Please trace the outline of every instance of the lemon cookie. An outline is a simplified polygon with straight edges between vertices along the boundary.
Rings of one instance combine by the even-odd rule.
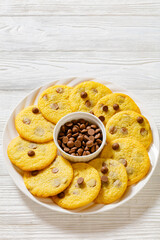
[[[122,163],[119,163],[118,161],[110,159],[97,158],[97,159],[92,160],[89,164],[95,168],[98,171],[101,178],[102,185],[99,194],[95,200],[96,203],[104,204],[108,204],[113,202],[119,199],[124,193],[127,187],[127,182],[128,180],[126,170]]]
[[[29,141],[37,142],[38,143],[42,143],[50,141],[53,139],[53,130],[55,125],[54,125],[45,119],[41,113],[37,106],[33,105],[22,110],[16,117],[15,121],[15,125],[16,129],[21,137]]]
[[[55,85],[43,91],[39,98],[38,103],[38,105],[41,111],[45,118],[52,122],[56,124],[62,117],[72,112],[71,108],[70,107],[69,96],[71,92],[72,88],[68,86],[62,85]]]
[[[136,111],[136,112],[140,113],[140,111],[137,105],[136,104],[129,96],[122,93],[112,93],[100,99],[96,105],[93,110],[94,114],[98,117],[103,117],[103,123],[106,124],[109,119],[110,118],[115,114],[118,112],[128,110]]]
[[[72,180],[73,176],[73,170],[71,165],[67,160],[60,156],[57,156],[54,162],[48,167],[43,170],[39,171],[27,172],[24,173],[24,182],[28,190],[34,195],[40,197],[47,197],[55,195],[61,192],[66,188],[68,187]]]
[[[63,192],[52,198],[55,203],[56,203],[60,206],[67,209],[73,209],[84,206],[92,202],[97,196],[99,192],[101,187],[101,183],[100,178],[98,173],[93,167],[88,164],[84,163],[76,163],[72,165],[74,173],[73,181],[72,182],[70,186]]]
[[[109,142],[115,139],[119,138],[123,138],[130,137],[134,138],[142,143],[145,147],[145,148],[149,148],[150,145],[152,141],[152,134],[149,122],[148,121],[145,117],[138,113],[133,111],[123,111],[116,114],[110,118],[106,125],[106,128],[107,142]]]
[[[29,171],[40,170],[46,167],[53,161],[56,156],[57,149],[56,146],[53,141],[52,141],[45,143],[39,144],[27,141],[18,136],[19,137],[14,138],[10,143],[7,150],[8,156],[12,163],[21,169],[25,171]]]
[[[128,185],[131,185],[139,181],[148,173],[150,166],[150,162],[147,150],[145,148],[141,143],[134,139],[128,138],[119,138],[107,144],[102,151],[100,157],[105,158],[111,158],[120,162],[126,167],[127,174],[128,176]]]
[[[112,93],[111,90],[104,85],[100,83],[91,81],[85,81],[87,82],[83,82],[74,87],[72,91],[69,100],[70,98],[70,102],[72,110],[75,111],[92,112],[93,107],[95,106],[99,99],[111,93]]]

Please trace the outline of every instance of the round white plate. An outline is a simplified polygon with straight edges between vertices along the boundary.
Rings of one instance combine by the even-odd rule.
[[[58,81],[54,81],[33,91],[24,98],[16,107],[9,118],[6,125],[3,136],[3,144],[4,158],[10,175],[17,186],[23,193],[35,202],[44,207],[57,211],[65,213],[76,214],[91,214],[106,211],[114,208],[119,206],[135,196],[144,186],[147,183],[154,171],[158,160],[159,150],[159,138],[158,131],[153,119],[138,100],[128,91],[105,80],[100,80],[92,78],[78,78],[74,78],[66,79]],[[37,101],[40,93],[50,86],[57,84],[63,84],[71,86],[75,86],[77,84],[87,80],[93,80],[101,83],[105,85],[110,88],[114,92],[121,92],[127,94],[134,99],[134,100],[140,108],[142,114],[146,116],[150,123],[153,135],[153,142],[149,151],[149,154],[151,163],[151,167],[149,172],[146,177],[136,184],[129,187],[126,192],[120,200],[108,205],[96,204],[92,203],[82,208],[75,210],[66,210],[61,208],[52,202],[53,201],[49,198],[46,199],[34,197],[27,189],[24,184],[22,176],[22,172],[11,163],[7,155],[7,147],[10,141],[18,135],[17,130],[16,132],[14,121],[17,114],[24,108],[28,106],[33,104],[37,104]]]

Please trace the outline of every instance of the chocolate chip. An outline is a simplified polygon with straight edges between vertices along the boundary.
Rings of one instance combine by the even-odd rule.
[[[99,133],[100,131],[101,133],[101,129],[99,128],[98,128],[95,130],[95,134]]]
[[[35,152],[33,150],[29,150],[28,152],[28,156],[30,156],[30,157],[35,155]]]
[[[54,173],[56,173],[60,170],[59,169],[55,167],[55,168],[52,169],[53,174]]]
[[[85,92],[81,92],[80,96],[82,97],[80,98],[85,98],[89,95]]]
[[[86,133],[87,131],[87,129],[84,129],[80,132],[82,133]]]
[[[107,173],[108,172],[108,168],[106,166],[102,166],[101,171],[103,174]]]
[[[95,187],[96,185],[96,180],[94,179],[90,179],[87,183],[87,185],[91,187]]]
[[[95,139],[97,139],[101,137],[101,134],[99,133],[95,135]]]
[[[102,142],[100,139],[97,139],[96,142],[97,143],[100,145]]]
[[[83,154],[83,156],[86,155],[86,151],[84,151]]]
[[[111,126],[109,127],[109,131],[111,134],[115,134],[117,132],[117,128],[115,126]]]
[[[35,143],[30,143],[28,147],[32,149],[36,149],[37,148],[37,144]]]
[[[35,176],[40,172],[37,170],[33,171],[31,173],[32,176]]]
[[[96,151],[100,148],[98,147],[100,146],[96,145]]]
[[[139,116],[137,118],[137,122],[141,124],[141,122],[142,124],[144,120],[143,117]]]
[[[63,93],[64,91],[64,89],[62,88],[57,88],[56,91],[58,93]]]
[[[94,112],[92,111],[88,112],[93,115],[94,115]]]
[[[73,126],[73,123],[71,122],[67,122],[65,125],[70,128],[71,127]]]
[[[97,129],[97,126],[93,124],[92,123],[91,128],[96,129]]]
[[[64,146],[64,151],[67,152],[69,152],[69,148],[65,147]]]
[[[69,137],[69,141],[73,141],[74,143],[75,139],[76,138],[71,137],[70,139]]]
[[[76,133],[71,136],[76,137],[80,134],[78,132]]]
[[[90,153],[90,151],[86,151],[86,155],[89,155]]]
[[[90,150],[92,154],[94,151],[95,153],[96,148],[96,147],[97,146],[93,145]]]
[[[79,177],[77,180],[78,185],[79,185],[83,184],[84,180],[84,178],[83,177]]]
[[[113,107],[113,109],[117,111],[119,109],[119,105],[118,104],[114,104]]]
[[[91,103],[88,99],[85,103],[86,107],[90,107],[91,105]]]
[[[105,104],[102,108],[104,112],[107,112],[108,110],[108,106],[106,105]]]
[[[77,151],[80,156],[82,155],[83,151],[83,149],[81,148],[79,148],[78,151]]]
[[[48,97],[46,93],[45,95],[42,96],[44,97],[41,97],[45,100],[48,100]]]
[[[73,133],[77,133],[79,131],[77,127],[73,127],[72,131]]]
[[[23,123],[28,125],[32,122],[31,121],[30,119],[25,117],[23,120]]]
[[[85,127],[85,124],[81,124],[80,127],[81,130],[85,129],[86,125]]]
[[[72,156],[76,156],[76,154],[75,153],[71,153]]]
[[[50,107],[52,108],[50,109],[56,110],[60,109],[59,108],[58,104],[56,103],[51,103]]]
[[[95,137],[93,136],[89,136],[89,140],[93,141],[94,143]]]
[[[99,116],[99,118],[102,122],[106,119],[105,118],[104,116]]]
[[[148,133],[148,131],[144,128],[142,128],[140,129],[140,133],[142,136],[146,136]]]
[[[117,150],[119,148],[119,144],[117,143],[113,143],[112,145],[112,149],[115,150]]]
[[[70,149],[71,148],[75,145],[76,146],[74,142],[72,141],[68,141],[67,145]]]
[[[120,130],[123,135],[127,135],[128,133],[128,129],[126,127],[122,127],[121,130]]]
[[[88,149],[90,148],[86,146],[84,149],[86,151],[90,150]]]
[[[60,132],[59,135],[59,137],[61,137],[65,136],[65,133],[64,132]]]
[[[64,198],[65,194],[66,193],[62,192],[57,195],[59,199],[60,197],[60,199]]]
[[[39,109],[36,107],[35,106],[32,110],[33,113],[35,114],[39,113]]]
[[[77,140],[75,141],[75,145],[77,148],[81,147],[81,141]]]
[[[70,133],[66,135],[68,136],[67,137],[69,138],[73,135]]]
[[[101,177],[101,181],[104,183],[108,183],[108,177],[104,175]]]
[[[93,145],[93,141],[90,140],[86,142],[87,147],[92,147]]]
[[[77,140],[81,141],[82,143],[83,139],[83,135],[79,135],[77,138]]]
[[[127,162],[126,159],[120,158],[122,159],[119,159],[120,164],[121,163],[126,167],[127,166]]]
[[[88,131],[88,135],[94,135],[95,132],[94,129],[89,129]]]
[[[58,140],[58,143],[61,147],[61,143],[62,144],[60,140]]]
[[[89,137],[86,135],[84,135],[84,141],[89,141]]]
[[[61,131],[65,133],[66,129],[65,125],[61,126]]]
[[[68,141],[68,137],[66,136],[64,136],[62,140],[65,145]]]
[[[104,162],[103,161],[102,166],[106,166],[106,163]]]
[[[98,93],[98,90],[96,89],[91,89],[96,93]]]

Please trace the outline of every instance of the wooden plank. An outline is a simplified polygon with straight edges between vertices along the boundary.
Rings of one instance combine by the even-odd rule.
[[[112,1],[108,0],[80,0],[82,1],[74,0],[69,0],[65,1],[59,0],[51,1],[53,0],[46,0],[45,2],[42,0],[25,0],[21,1],[17,0],[10,0],[8,5],[8,1],[5,2],[3,1],[0,2],[0,16],[7,15],[27,15],[25,16],[34,15],[44,15],[49,16],[58,15],[62,16],[63,15],[78,16],[76,15],[86,16],[101,15],[99,16],[106,15],[113,16],[126,15],[124,16],[132,15],[136,16],[141,15],[141,16],[160,15],[160,4],[159,0],[126,0],[128,1],[122,0],[116,0]]]
[[[84,77],[93,77],[102,78],[120,85],[125,88],[133,90],[156,89],[160,89],[160,83],[159,79],[160,71],[160,54],[155,52],[146,53],[136,52],[113,52],[115,53],[107,52],[101,52],[96,51],[92,52],[45,52],[41,53],[37,52],[18,52],[14,53],[8,52],[1,52],[0,57],[0,89],[5,91],[12,90],[30,90],[38,87],[48,82],[58,79],[77,76]],[[5,99],[2,99],[5,105]]]
[[[0,26],[0,51],[29,51],[33,52],[37,51],[41,52],[48,51],[80,51],[87,52],[85,51],[129,52],[155,52],[160,51],[160,33],[158,25],[160,17],[135,17],[133,20],[133,17],[123,17],[123,21],[121,23],[121,17],[89,17],[91,18],[79,16],[69,17],[61,17],[57,16],[48,18],[44,17],[37,18],[39,17],[26,17],[1,17]]]

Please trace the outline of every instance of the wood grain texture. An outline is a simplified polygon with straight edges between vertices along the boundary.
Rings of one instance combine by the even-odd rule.
[[[16,0],[4,1],[0,0],[0,120],[0,239],[5,240],[64,239],[83,239],[87,240],[94,239],[125,240],[160,240],[160,160],[153,176],[143,190],[135,197],[124,205],[111,211],[87,216],[72,216],[55,212],[42,208],[23,195],[14,184],[6,169],[2,151],[2,135],[5,123],[11,112],[19,101],[30,91],[48,82],[58,79],[76,76],[102,78],[120,85],[134,93],[147,107],[154,119],[160,132],[160,28],[160,0],[83,0],[79,1],[75,0],[42,0]]]

